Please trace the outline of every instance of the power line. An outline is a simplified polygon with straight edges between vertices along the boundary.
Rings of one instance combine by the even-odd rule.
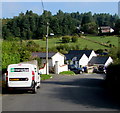
[[[41,0],[43,11],[44,14],[44,5],[43,0]]]

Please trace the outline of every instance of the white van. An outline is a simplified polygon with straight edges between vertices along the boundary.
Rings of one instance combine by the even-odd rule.
[[[7,74],[8,72],[6,79],[8,91],[10,89],[26,89],[32,91],[34,93],[36,93],[38,87],[40,87],[40,83],[41,79],[39,73],[38,75],[38,70],[36,65],[30,64],[13,64],[9,65],[7,69]]]

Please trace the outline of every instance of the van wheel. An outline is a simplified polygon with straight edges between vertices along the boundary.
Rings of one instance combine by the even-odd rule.
[[[38,93],[37,92],[37,87],[35,86],[32,90],[32,94]]]
[[[40,88],[41,87],[40,82],[37,88]]]
[[[80,74],[82,74],[82,71],[80,71]]]

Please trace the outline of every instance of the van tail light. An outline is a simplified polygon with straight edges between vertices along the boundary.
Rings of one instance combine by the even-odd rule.
[[[6,81],[8,81],[8,70],[6,73]]]
[[[32,79],[34,82],[35,78],[35,73],[36,72],[32,71]]]
[[[35,80],[35,76],[32,76],[32,80],[34,81]]]
[[[8,81],[8,76],[6,76],[6,81]]]
[[[32,71],[32,75],[35,75],[35,73],[36,72]]]

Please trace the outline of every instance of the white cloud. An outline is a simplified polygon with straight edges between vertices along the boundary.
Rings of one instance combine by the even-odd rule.
[[[42,0],[44,2],[118,2],[120,0]],[[2,0],[2,2],[41,2],[41,0],[6,0]]]

